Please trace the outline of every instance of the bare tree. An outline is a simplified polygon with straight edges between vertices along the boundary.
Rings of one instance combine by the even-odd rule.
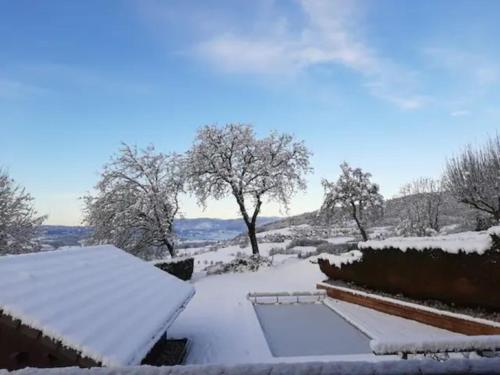
[[[329,217],[333,216],[336,211],[340,211],[341,217],[348,217],[354,220],[364,241],[368,240],[368,236],[366,230],[366,226],[369,221],[381,213],[383,206],[383,198],[379,191],[379,186],[370,181],[371,174],[363,172],[360,168],[352,168],[345,162],[340,165],[342,172],[339,178],[336,182],[330,182],[325,179],[322,182],[325,192],[324,202],[321,208],[320,212]]]
[[[244,221],[247,227],[253,254],[259,254],[256,232],[256,223],[264,198],[279,202],[286,208],[292,195],[299,189],[303,190],[307,187],[304,175],[310,172],[309,159],[310,153],[302,142],[296,142],[291,135],[274,133],[262,139],[257,139],[251,126],[242,124],[229,124],[223,127],[206,126],[199,129],[194,144],[188,153],[189,175],[189,186],[198,198],[201,204],[205,205],[208,198],[220,199],[230,194],[234,196]]]
[[[29,193],[23,188],[16,184],[5,171],[0,170],[0,254],[14,254],[39,250],[40,245],[36,238],[37,236],[39,227],[47,217],[45,216],[39,216],[33,206],[33,199]]]
[[[458,201],[468,205],[473,208],[493,216],[496,221],[500,220],[500,138],[497,134],[497,136],[489,140],[485,146],[479,149],[475,149],[470,146],[467,147],[461,155],[452,158],[448,161],[445,174],[445,186]]]
[[[443,191],[441,182],[428,178],[420,178],[403,186],[400,191],[400,195],[402,206],[399,215],[401,222],[399,226],[399,231],[406,235],[425,236],[440,230],[440,224],[441,208],[443,204]]]
[[[84,213],[84,222],[94,228],[91,243],[111,243],[136,255],[146,258],[161,255],[166,249],[172,257],[175,256],[173,223],[176,216],[179,212],[179,194],[184,191],[184,176],[183,159],[177,154],[168,155],[157,152],[152,145],[141,151],[124,143],[119,152],[104,168],[99,181],[96,186],[96,195],[88,195],[84,197],[85,208]]]

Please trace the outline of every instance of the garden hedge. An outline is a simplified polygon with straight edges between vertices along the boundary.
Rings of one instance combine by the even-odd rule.
[[[194,258],[184,258],[186,259],[174,260],[166,262],[156,263],[155,266],[166,272],[167,272],[181,279],[186,281],[191,279],[193,273],[194,267]]]
[[[493,239],[493,248],[480,255],[476,253],[466,254],[462,252],[455,254],[445,252],[440,249],[414,250],[410,249],[404,252],[396,248],[379,249],[365,248],[359,250],[364,254],[360,261],[344,265],[340,268],[330,265],[329,261],[325,259],[318,260],[321,271],[333,280],[340,280],[353,283],[374,290],[396,294],[402,294],[410,298],[438,300],[453,305],[480,307],[500,312],[500,258],[499,243]]]

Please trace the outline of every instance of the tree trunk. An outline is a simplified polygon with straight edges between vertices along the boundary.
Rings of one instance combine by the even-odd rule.
[[[175,249],[173,243],[167,239],[164,239],[164,243],[166,246],[168,250],[171,257],[174,258],[175,256]]]
[[[352,215],[355,221],[362,236],[363,240],[363,241],[367,241],[368,239],[367,233],[366,232],[357,216],[356,211],[356,207],[354,203],[351,203],[351,206],[353,210],[352,213]]]
[[[260,207],[262,203],[259,195],[257,198],[257,203],[253,214],[251,218],[249,216],[245,206],[244,199],[242,193],[237,192],[236,189],[233,189],[233,194],[238,204],[241,213],[248,230],[248,236],[251,244],[252,250],[252,255],[259,255],[258,243],[256,235],[256,223],[257,217],[260,211]]]
[[[259,255],[258,240],[257,242],[256,232],[256,228],[255,224],[249,223],[248,225],[247,223],[248,230],[248,234],[250,241],[250,242],[252,249],[252,254],[255,255]]]
[[[368,240],[368,238],[367,234],[365,230],[357,218],[356,216],[355,219],[355,220],[360,232],[364,242]]]

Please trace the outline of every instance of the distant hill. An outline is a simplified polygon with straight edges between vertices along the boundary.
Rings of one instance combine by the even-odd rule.
[[[197,241],[195,242],[229,240],[245,233],[246,227],[242,219],[188,218],[175,220],[174,226],[178,237],[182,242]],[[82,240],[89,236],[92,228],[83,227],[46,225],[42,226],[41,237],[42,244],[54,248],[65,246],[79,246]],[[460,228],[470,230],[475,229],[469,224],[464,227],[467,220],[470,222],[477,213],[452,199],[449,195],[445,195],[441,211],[443,215],[441,225],[460,224]],[[308,224],[313,225],[318,222],[318,211],[309,212],[285,218],[275,217],[262,217],[258,219],[258,232],[262,232],[290,227],[295,225]],[[404,207],[406,198],[386,199],[384,217],[377,222],[375,226],[397,226],[400,220],[398,214]]]
[[[203,218],[187,218],[175,220],[174,227],[178,237],[183,241],[213,241],[224,240],[233,238],[246,230],[245,224],[242,219],[225,219]],[[77,246],[81,245],[81,241],[88,237],[92,231],[90,227],[78,226],[42,225],[40,232],[40,241],[47,247],[57,248],[65,246]],[[276,217],[262,217],[258,219],[258,225],[261,225],[279,220],[282,218]]]
[[[441,225],[446,225],[457,224],[464,225],[469,230],[473,229],[471,222],[476,215],[477,217],[477,212],[460,203],[455,200],[448,194],[444,192],[443,199],[443,203],[441,207]],[[312,225],[316,224],[319,220],[318,215],[318,210],[313,211],[285,218],[265,224],[259,226],[258,231],[263,232],[272,230],[281,229],[295,225],[307,224]],[[400,223],[399,212],[406,206],[406,201],[409,197],[388,198],[385,202],[384,217],[379,220],[374,226],[394,225],[395,226]]]
[[[318,210],[309,212],[296,215],[266,223],[260,224],[257,229],[257,232],[262,232],[279,229],[287,228],[287,227],[305,224],[313,225],[317,220]]]
[[[40,229],[40,241],[45,247],[52,248],[57,248],[65,246],[80,246],[82,240],[88,237],[91,233],[91,228],[80,226],[45,225],[42,225]]]
[[[194,240],[198,241],[217,240],[225,240],[233,238],[247,230],[244,221],[241,219],[225,219],[203,218],[195,218],[193,219],[179,219],[174,222],[174,227],[178,237],[183,240]],[[257,221],[257,225],[261,225],[280,220],[282,218],[276,217],[260,217]]]

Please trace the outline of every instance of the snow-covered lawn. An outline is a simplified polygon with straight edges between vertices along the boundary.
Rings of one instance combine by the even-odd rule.
[[[237,245],[230,246],[224,247],[214,251],[209,251],[207,247],[205,251],[198,254],[193,254],[194,262],[194,272],[199,272],[211,265],[214,265],[220,263],[229,263],[240,254],[245,254],[250,255],[251,251],[249,247],[243,248]],[[274,248],[285,249],[290,242],[290,240],[279,243],[265,243],[259,244],[259,248],[261,256],[269,256],[270,250]],[[273,260],[273,264],[278,264],[283,260],[297,255],[290,255],[282,256],[274,255]]]
[[[312,227],[308,224],[302,224],[298,225],[294,225],[287,227],[279,229],[274,229],[258,233],[257,234],[257,238],[262,238],[266,236],[275,235],[281,235],[290,236],[297,232],[298,231],[310,229]]]
[[[335,237],[326,239],[329,243],[334,244],[343,244],[348,242],[355,241],[356,239],[355,237],[347,236],[339,236]]]
[[[255,272],[216,275],[199,278],[195,281],[196,295],[183,313],[175,322],[168,334],[172,337],[189,337],[193,344],[186,362],[190,364],[223,363],[228,364],[266,362],[284,362],[322,360],[381,360],[389,357],[377,357],[372,354],[333,356],[297,357],[273,357],[270,351],[252,304],[246,298],[247,293],[256,291],[264,292],[315,290],[316,283],[325,278],[317,265],[305,260],[290,258],[280,265]],[[389,340],[435,338],[447,339],[461,336],[454,333],[344,302],[328,299],[328,305],[374,339],[385,339]]]

